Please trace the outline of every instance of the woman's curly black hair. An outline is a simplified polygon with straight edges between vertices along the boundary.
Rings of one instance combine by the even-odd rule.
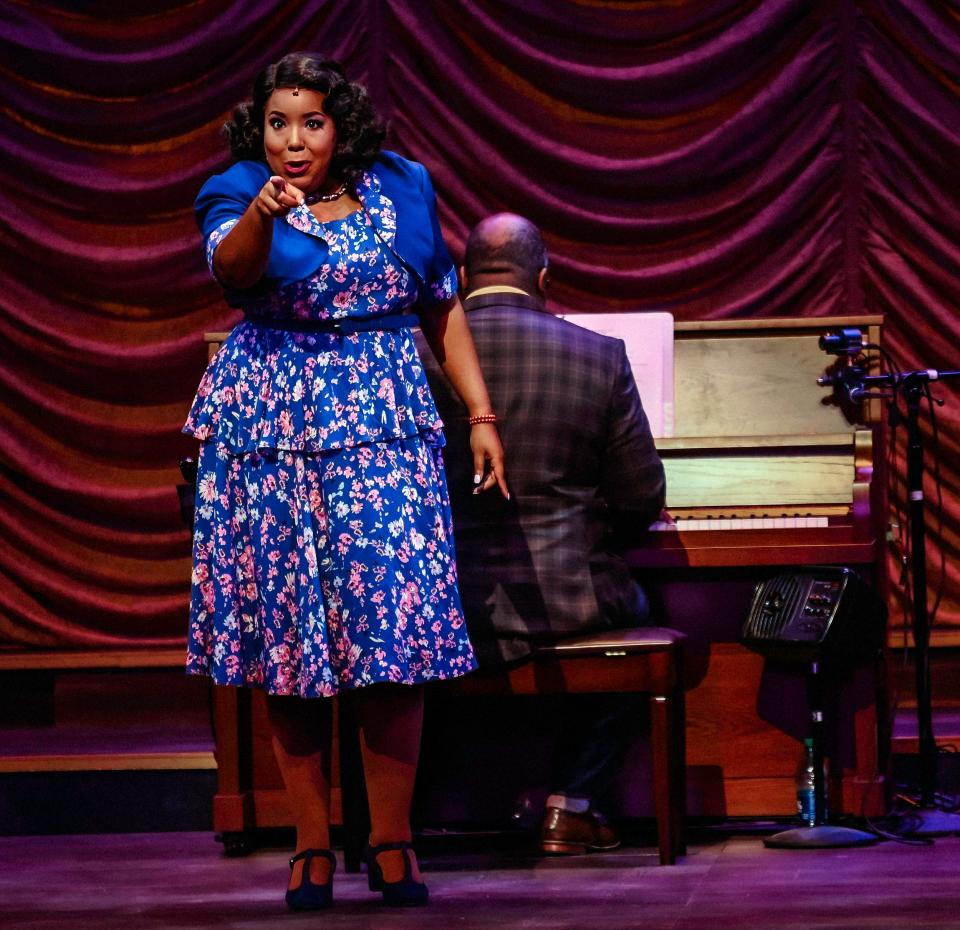
[[[339,62],[314,53],[300,52],[289,54],[264,69],[255,80],[252,99],[237,106],[230,121],[223,126],[234,158],[265,161],[263,137],[266,102],[277,87],[297,87],[313,90],[325,95],[323,110],[333,121],[337,130],[336,145],[328,173],[354,187],[361,178],[363,172],[371,166],[379,153],[386,133],[384,124],[377,114],[365,87],[347,80]]]

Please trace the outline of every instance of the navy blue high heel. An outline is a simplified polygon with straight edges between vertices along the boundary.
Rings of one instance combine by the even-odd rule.
[[[336,863],[333,853],[327,849],[306,849],[289,859],[291,871],[297,861],[303,860],[302,879],[298,888],[287,890],[285,898],[288,908],[293,911],[317,910],[331,908],[333,903],[332,886]],[[326,858],[331,864],[330,877],[326,883],[318,884],[311,881],[310,874],[311,860],[316,857]]]
[[[413,877],[411,861],[407,853],[413,849],[409,842],[395,842],[366,847],[364,855],[368,870],[368,886],[371,891],[381,891],[384,903],[389,906],[422,906],[428,904],[428,888],[424,883],[416,881]],[[376,858],[382,853],[391,850],[401,850],[404,858],[404,878],[395,882],[386,882],[381,868]]]

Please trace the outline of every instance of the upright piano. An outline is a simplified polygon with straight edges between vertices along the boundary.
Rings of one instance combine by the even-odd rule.
[[[831,391],[815,383],[831,359],[819,349],[819,335],[832,328],[860,327],[871,344],[880,342],[881,316],[675,323],[672,435],[656,440],[668,477],[667,512],[653,527],[653,537],[629,556],[636,567],[689,566],[796,565],[824,563],[872,563],[876,557],[881,482],[873,483],[874,441],[880,410],[875,399],[860,406],[840,403]]]
[[[881,316],[840,317],[675,323],[674,332],[674,387],[672,435],[656,440],[667,474],[667,506],[662,518],[627,556],[651,595],[660,623],[687,631],[694,665],[688,672],[688,754],[691,812],[717,816],[791,813],[793,802],[793,779],[799,744],[806,728],[803,674],[766,663],[736,642],[756,582],[801,565],[853,566],[883,589],[882,553],[886,517],[879,401],[853,407],[816,382],[833,360],[818,347],[820,334],[841,327],[859,327],[869,343],[880,344]],[[851,813],[884,809],[879,777],[877,680],[871,669],[852,669],[834,703],[838,718],[834,735],[833,808]]]

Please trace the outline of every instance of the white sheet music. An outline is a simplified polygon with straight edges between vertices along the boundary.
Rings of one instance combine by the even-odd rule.
[[[563,314],[561,318],[604,335],[616,337],[624,341],[627,354],[651,428],[654,438],[670,437],[674,434],[673,314],[662,312],[643,313]]]

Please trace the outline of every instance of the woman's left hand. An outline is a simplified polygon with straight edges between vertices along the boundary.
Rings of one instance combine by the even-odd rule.
[[[471,426],[470,442],[474,463],[474,494],[490,489],[497,483],[504,498],[509,500],[510,496],[505,479],[503,448],[496,427],[491,423],[482,423]]]

